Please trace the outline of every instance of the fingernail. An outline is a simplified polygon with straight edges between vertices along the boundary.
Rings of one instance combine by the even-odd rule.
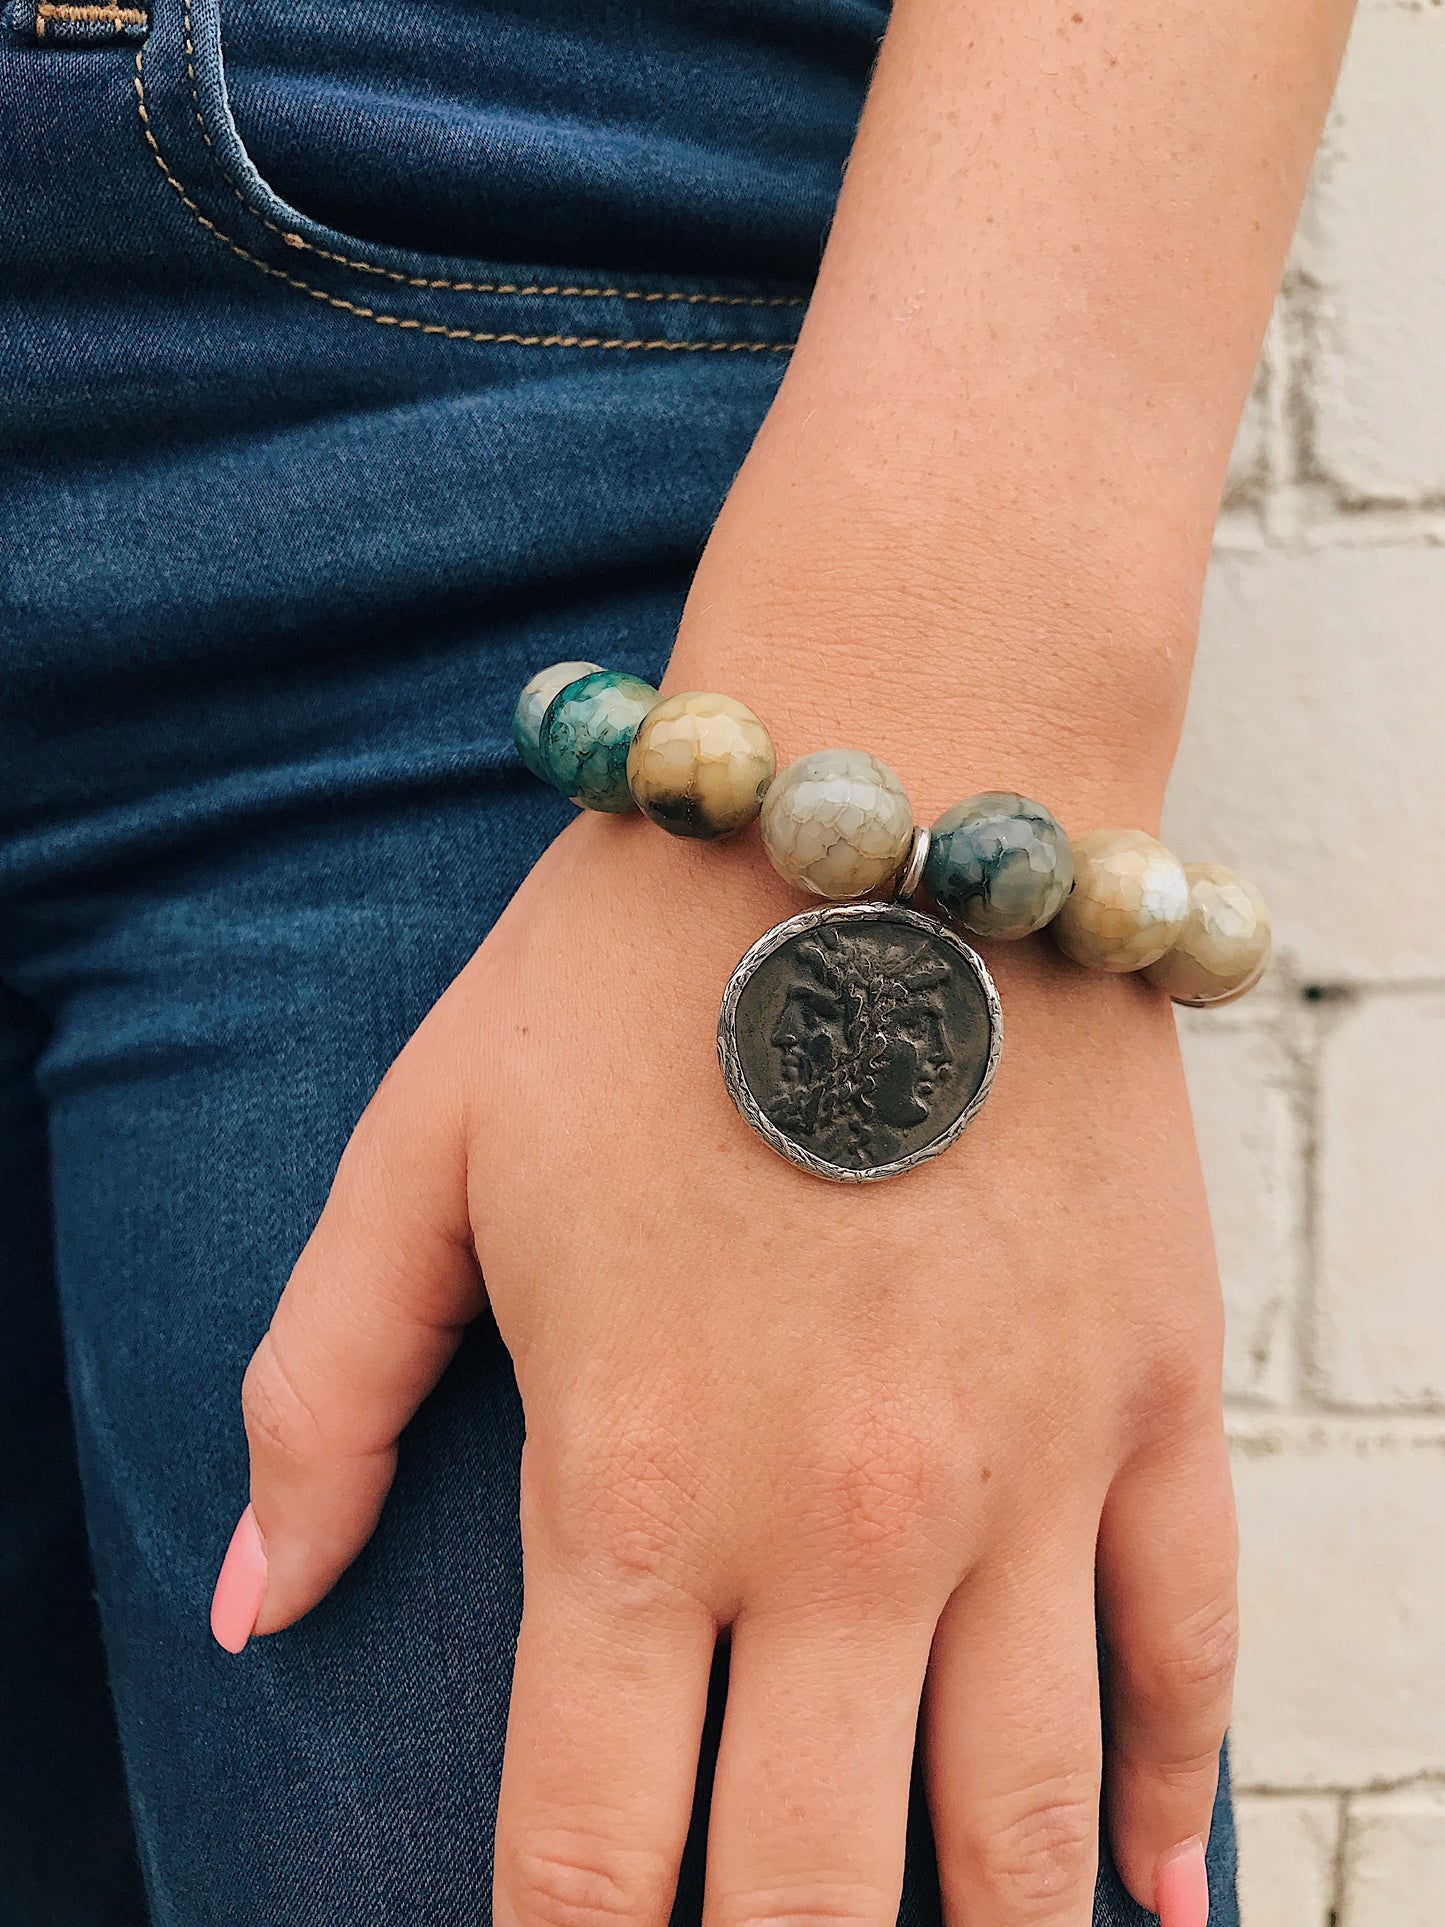
[[[1181,1844],[1163,1857],[1156,1872],[1155,1909],[1163,1927],[1207,1927],[1209,1915],[1209,1897],[1204,1845],[1196,1838]]]
[[[241,1515],[230,1541],[217,1580],[211,1607],[210,1626],[217,1643],[235,1655],[243,1650],[254,1629],[266,1591],[267,1567],[265,1548],[249,1503]]]

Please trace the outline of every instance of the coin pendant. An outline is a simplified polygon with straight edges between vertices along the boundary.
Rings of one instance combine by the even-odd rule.
[[[1002,1018],[996,988],[982,960],[958,935],[935,919],[902,904],[869,901],[808,910],[767,930],[739,961],[725,992],[718,1025],[718,1053],[728,1089],[744,1119],[782,1156],[819,1176],[855,1184],[897,1175],[939,1154],[955,1141],[981,1107],[993,1081],[1002,1045]]]

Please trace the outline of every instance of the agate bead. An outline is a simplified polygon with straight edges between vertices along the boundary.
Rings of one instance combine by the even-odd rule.
[[[1056,819],[1041,805],[1012,793],[988,792],[951,806],[933,825],[924,882],[936,905],[960,928],[982,939],[1018,939],[1037,931],[1054,918],[1068,896],[1074,875],[1069,840]]]
[[[1189,890],[1183,867],[1167,849],[1143,832],[1131,830],[1098,830],[1072,840],[1075,887],[1050,927],[1059,948],[1074,961],[1102,972],[1122,973],[1140,969],[1164,955],[1183,929],[1188,910]]]
[[[897,775],[870,754],[859,750],[832,749],[810,753],[793,762],[772,781],[762,808],[761,828],[764,847],[775,869],[790,882],[817,895],[835,899],[856,898],[875,891],[899,870],[909,854],[913,827],[912,809]]]
[[[627,777],[633,799],[644,817],[671,833],[695,839],[714,839],[740,830],[757,816],[776,767],[772,744],[764,725],[747,706],[727,696],[693,692],[669,696],[649,711],[634,735],[627,759]]]
[[[659,701],[656,689],[635,676],[620,671],[598,670],[567,685],[555,695],[545,711],[539,734],[539,754],[543,776],[580,806],[616,814],[631,809],[632,801],[627,781],[627,757],[634,734],[646,714]]]
[[[1263,973],[1271,947],[1271,920],[1267,904],[1254,886],[1223,865],[1208,863],[1184,866],[1189,895],[1187,916],[1181,933],[1163,956],[1144,968],[1143,974],[1178,1003],[1199,1008],[1227,1003],[1253,987]]]
[[[522,760],[531,773],[546,780],[539,749],[539,732],[546,710],[555,696],[567,685],[600,668],[598,664],[582,661],[568,661],[552,665],[538,672],[525,685],[518,699],[513,718],[513,738]]]

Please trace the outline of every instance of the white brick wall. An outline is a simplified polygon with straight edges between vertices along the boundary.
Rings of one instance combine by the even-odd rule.
[[[1358,998],[1340,1010],[1321,1044],[1318,1129],[1317,1310],[1310,1374],[1322,1400],[1344,1406],[1389,1410],[1406,1407],[1445,1412],[1445,1123],[1445,994],[1424,992]]]
[[[1242,1899],[1245,1927],[1317,1927],[1330,1916],[1341,1830],[1340,1802],[1336,1797],[1239,1794],[1236,1809],[1241,1861],[1244,1871]]]
[[[1445,866],[1432,827],[1445,820],[1445,5],[1439,0],[1365,0],[1234,458],[1208,594],[1195,694],[1170,801],[1167,839],[1187,858],[1217,855],[1256,877],[1276,908],[1279,965],[1253,1000],[1182,1024],[1230,1321],[1227,1375],[1242,1525],[1245,1638],[1235,1727],[1244,1927],[1445,1927]]]
[[[1445,1909],[1445,1799],[1439,1790],[1422,1790],[1407,1794],[1366,1796],[1346,1802],[1344,1832],[1349,1874],[1341,1927],[1438,1927]]]

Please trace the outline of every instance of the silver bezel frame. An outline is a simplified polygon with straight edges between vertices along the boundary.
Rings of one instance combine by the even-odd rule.
[[[812,908],[772,927],[750,946],[734,969],[724,993],[718,1022],[717,1043],[720,1067],[731,1098],[746,1121],[775,1151],[797,1166],[817,1176],[842,1183],[867,1183],[899,1175],[941,1154],[953,1144],[976,1115],[990,1093],[1004,1041],[1002,1009],[992,977],[979,955],[943,922],[899,903],[870,900]],[[979,1088],[962,1113],[936,1140],[919,1150],[884,1164],[858,1169],[845,1168],[818,1157],[787,1136],[762,1112],[744,1076],[736,1041],[736,1015],[741,993],[761,962],[795,936],[821,926],[860,921],[889,921],[907,925],[944,941],[958,954],[984,993],[990,1021],[990,1051]]]

